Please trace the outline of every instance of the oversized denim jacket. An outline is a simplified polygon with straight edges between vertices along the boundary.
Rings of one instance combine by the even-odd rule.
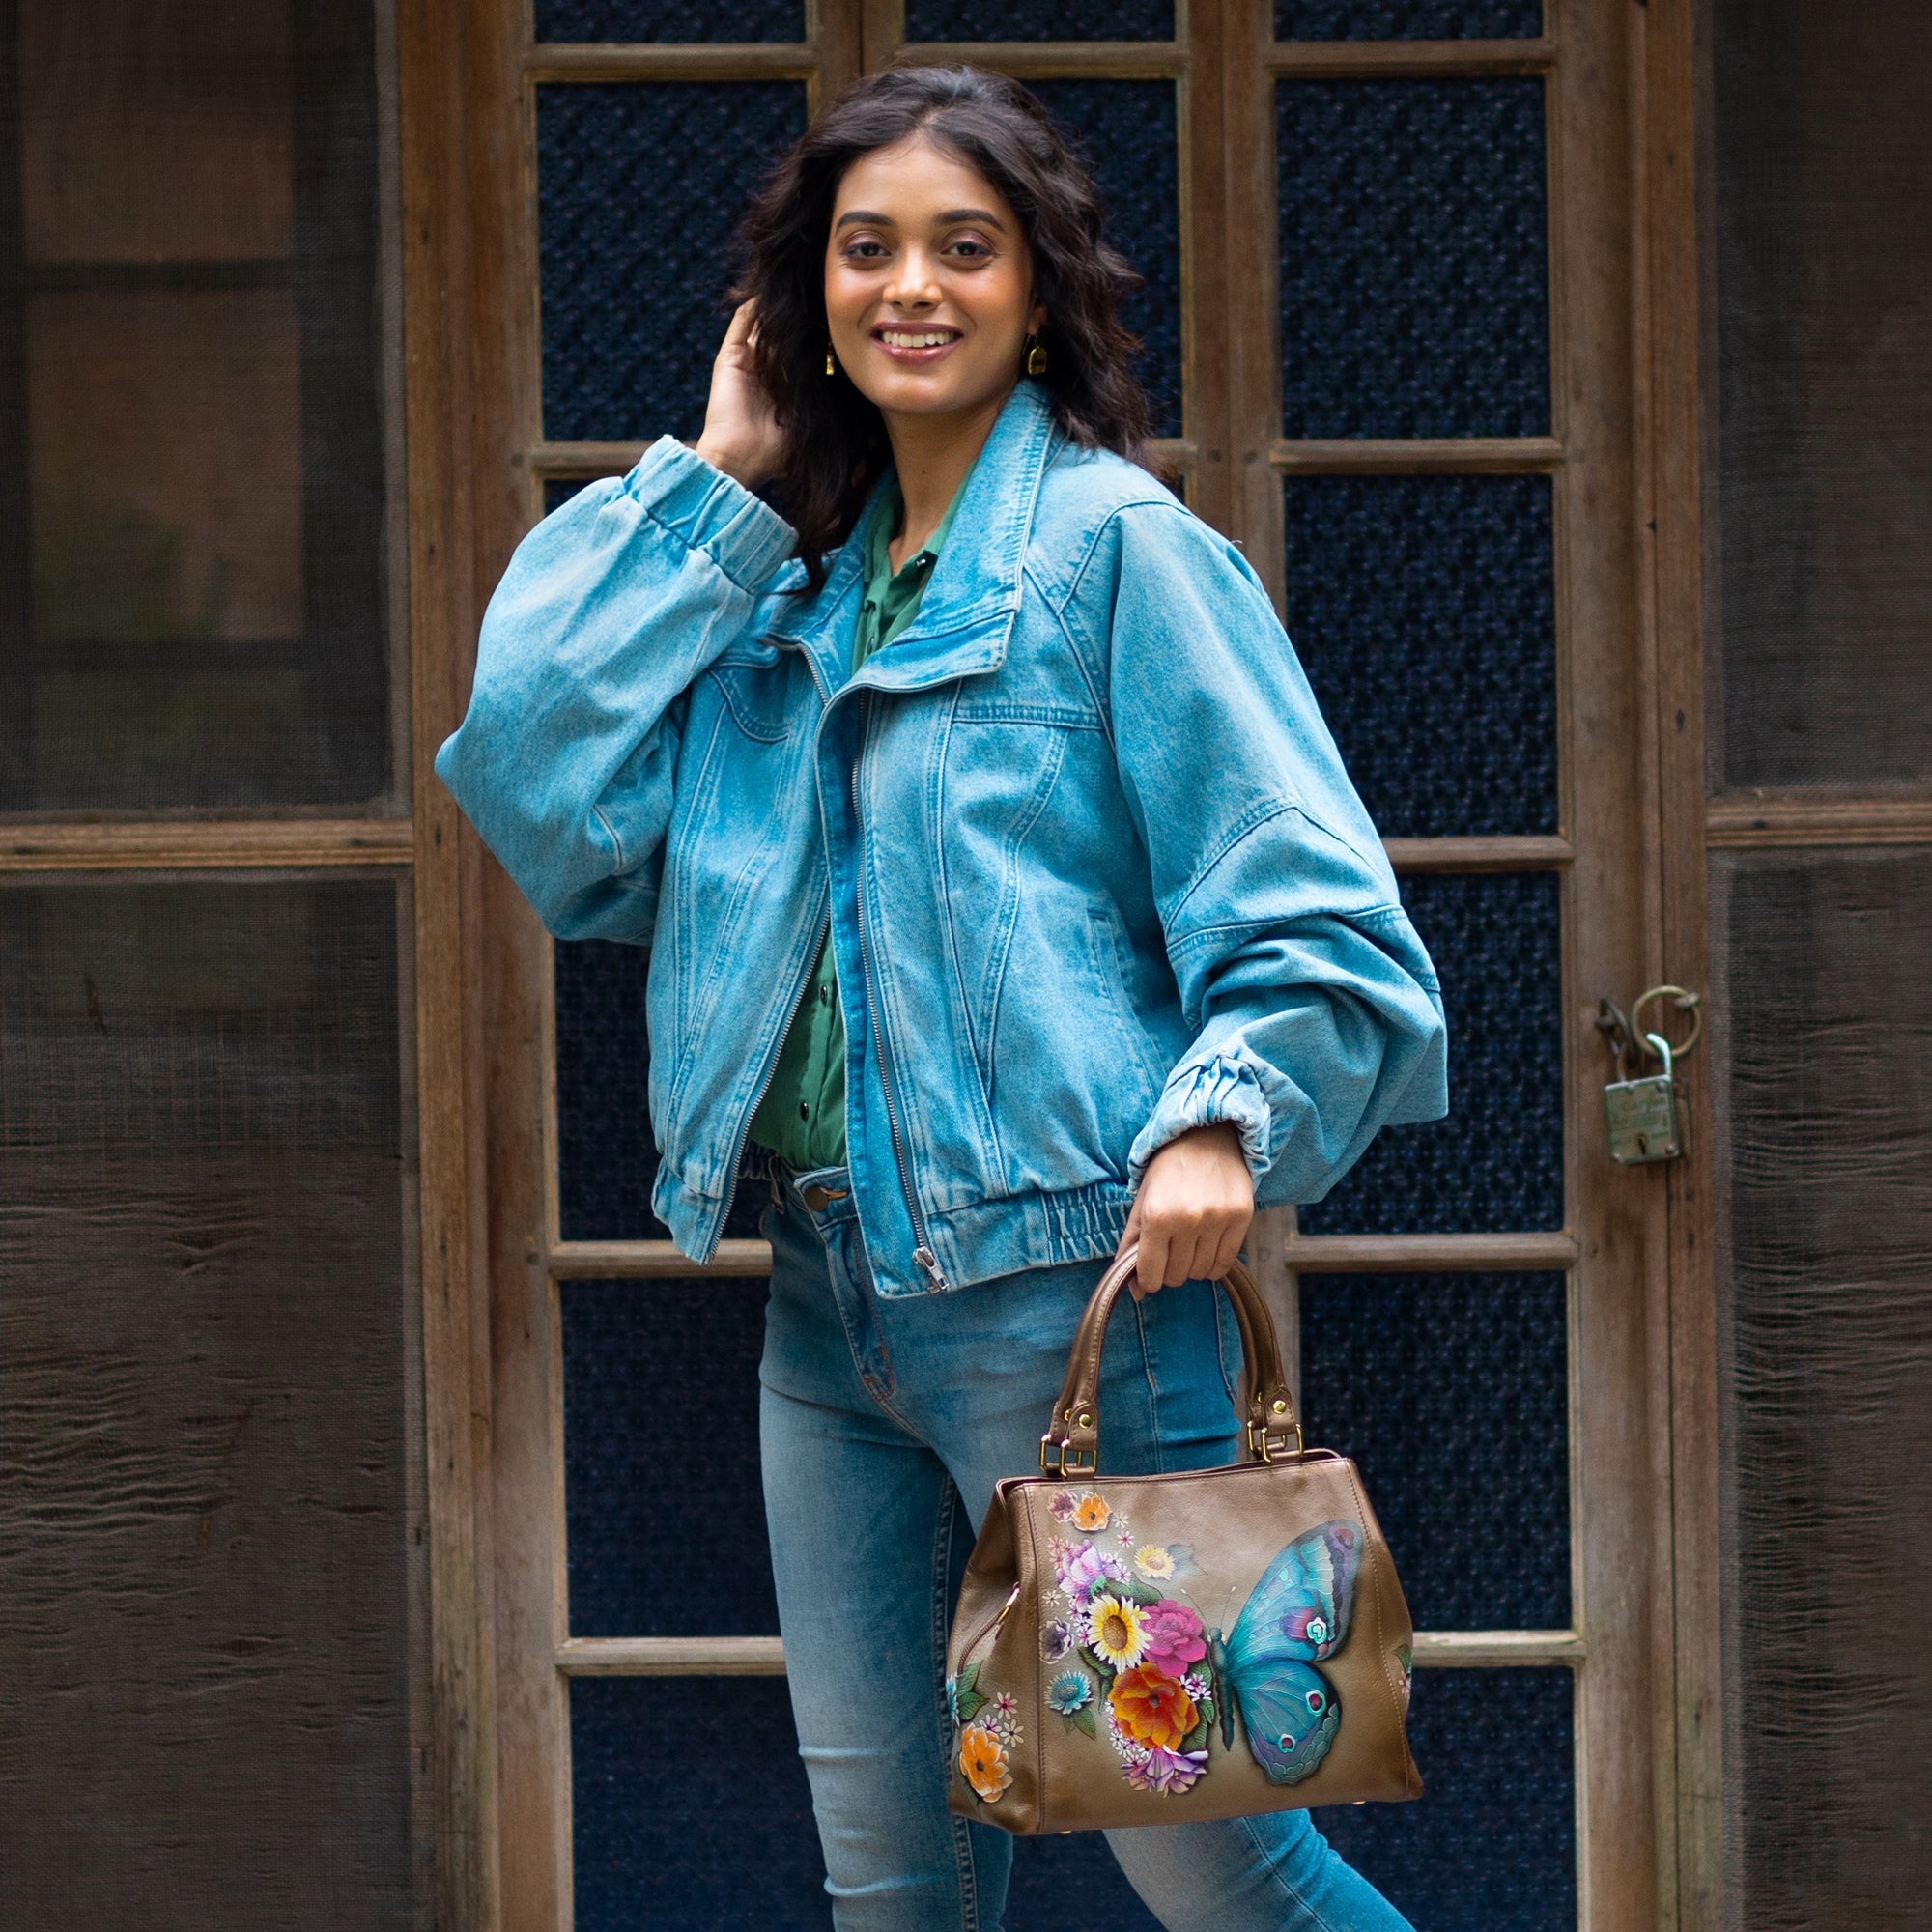
[[[726,1216],[745,1137],[829,916],[847,1029],[847,1148],[867,1250],[881,1293],[916,1293],[1110,1253],[1152,1151],[1203,1122],[1235,1124],[1264,1206],[1321,1199],[1384,1123],[1437,1118],[1445,1109],[1445,1035],[1438,987],[1383,854],[1264,592],[1240,554],[1130,463],[1067,443],[1037,384],[1023,381],[996,421],[912,627],[848,678],[862,571],[860,536],[842,546],[818,594],[804,594],[792,530],[774,510],[668,437],[626,476],[585,488],[523,541],[486,613],[470,708],[436,768],[554,934],[649,946],[650,1115],[662,1157],[652,1203],[686,1254],[708,1259]]]

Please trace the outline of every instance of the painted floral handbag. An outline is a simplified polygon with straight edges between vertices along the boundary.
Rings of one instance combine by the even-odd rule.
[[[1393,1562],[1351,1461],[1302,1443],[1270,1314],[1249,1276],[1236,1265],[1224,1282],[1241,1332],[1246,1461],[1219,1468],[1157,1476],[1101,1476],[1098,1372],[1109,1315],[1135,1264],[1131,1249],[1110,1265],[1086,1307],[1040,1454],[1041,1474],[1001,1481],[967,1568],[948,1650],[948,1698],[954,1729],[950,1808],[1021,1834],[1174,1823],[1346,1803],[1416,1798],[1423,1787],[1406,1740],[1412,1629]]]

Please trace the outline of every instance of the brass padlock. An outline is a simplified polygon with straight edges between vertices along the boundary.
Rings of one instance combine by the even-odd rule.
[[[1662,1060],[1662,1070],[1659,1074],[1612,1082],[1604,1090],[1610,1156],[1618,1164],[1634,1165],[1675,1159],[1683,1153],[1687,1137],[1684,1099],[1674,1078],[1674,1057],[1668,1042],[1662,1036],[1651,1032],[1642,1037]]]

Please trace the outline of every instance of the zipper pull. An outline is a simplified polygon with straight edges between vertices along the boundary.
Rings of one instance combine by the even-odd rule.
[[[950,1287],[933,1252],[928,1247],[922,1245],[915,1250],[913,1259],[928,1278],[934,1292],[948,1292]]]

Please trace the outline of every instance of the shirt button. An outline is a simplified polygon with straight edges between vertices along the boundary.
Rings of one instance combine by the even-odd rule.
[[[810,1118],[810,1111],[808,1103],[801,1101],[799,1107],[800,1116],[802,1120],[806,1120]]]

